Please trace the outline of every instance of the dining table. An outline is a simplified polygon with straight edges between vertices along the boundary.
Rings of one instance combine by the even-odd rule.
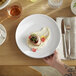
[[[3,26],[6,28],[7,33],[7,37],[5,41],[0,47],[0,65],[18,65],[33,66],[49,66],[42,60],[44,59],[37,59],[31,58],[23,54],[17,46],[15,38],[15,35],[16,29],[20,22],[25,18],[30,15],[35,14],[44,14],[49,16],[56,20],[57,17],[75,17],[75,15],[71,12],[71,8],[70,8],[72,0],[63,0],[63,3],[61,7],[56,9],[51,8],[48,4],[48,0],[36,0],[35,2],[31,2],[31,0],[11,0],[11,1],[7,7],[1,10],[0,11],[0,23],[4,25]],[[8,14],[7,9],[10,5],[14,5],[14,3],[19,3],[22,8],[21,16],[18,18],[8,17]],[[76,66],[76,60],[62,60],[64,63],[70,66]]]

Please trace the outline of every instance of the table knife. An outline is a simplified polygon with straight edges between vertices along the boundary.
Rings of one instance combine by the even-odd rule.
[[[70,35],[71,25],[66,25],[66,43],[67,49],[67,53],[68,59],[70,56],[70,48],[71,50],[70,41]]]
[[[67,58],[67,51],[66,42],[65,35],[65,31],[64,20],[62,20],[61,25],[62,38],[63,44],[63,49],[64,57]]]

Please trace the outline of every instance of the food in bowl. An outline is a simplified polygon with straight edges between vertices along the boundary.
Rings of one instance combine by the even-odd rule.
[[[5,0],[0,0],[0,5],[1,5],[7,1]]]
[[[50,35],[50,29],[47,27],[45,27],[40,30],[41,31],[35,32],[31,34],[30,35],[27,40],[28,47],[29,46],[32,50],[34,52],[36,52],[36,50],[41,48],[46,44],[47,44],[48,39],[49,41]]]

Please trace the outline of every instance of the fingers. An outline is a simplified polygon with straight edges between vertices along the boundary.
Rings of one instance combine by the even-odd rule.
[[[46,57],[43,59],[47,60],[50,59],[50,56]]]
[[[47,57],[43,59],[48,65],[51,60]]]
[[[54,58],[54,59],[59,60],[61,60],[57,51],[55,51]]]
[[[58,57],[58,52],[56,50],[53,55],[52,53],[52,55],[47,57],[42,60],[47,61],[48,61],[48,60],[53,58],[55,56],[57,59]]]
[[[58,52],[56,50],[54,53],[55,58],[56,57],[58,57]]]
[[[55,50],[54,54],[58,54],[59,53]]]
[[[44,58],[46,60],[47,60],[53,57],[55,55],[53,54],[49,56]]]
[[[43,60],[46,62],[48,60],[44,58]]]
[[[48,58],[44,58],[43,60],[48,64]]]
[[[52,56],[49,56],[43,59],[47,64],[51,66],[52,58]]]

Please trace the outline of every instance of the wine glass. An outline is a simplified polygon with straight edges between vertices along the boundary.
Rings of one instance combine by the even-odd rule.
[[[7,10],[9,16],[12,17],[20,17],[21,16],[22,8],[20,4],[19,3],[15,3],[11,5],[10,5]]]
[[[48,0],[48,3],[51,8],[58,8],[62,5],[63,1],[64,0]]]

